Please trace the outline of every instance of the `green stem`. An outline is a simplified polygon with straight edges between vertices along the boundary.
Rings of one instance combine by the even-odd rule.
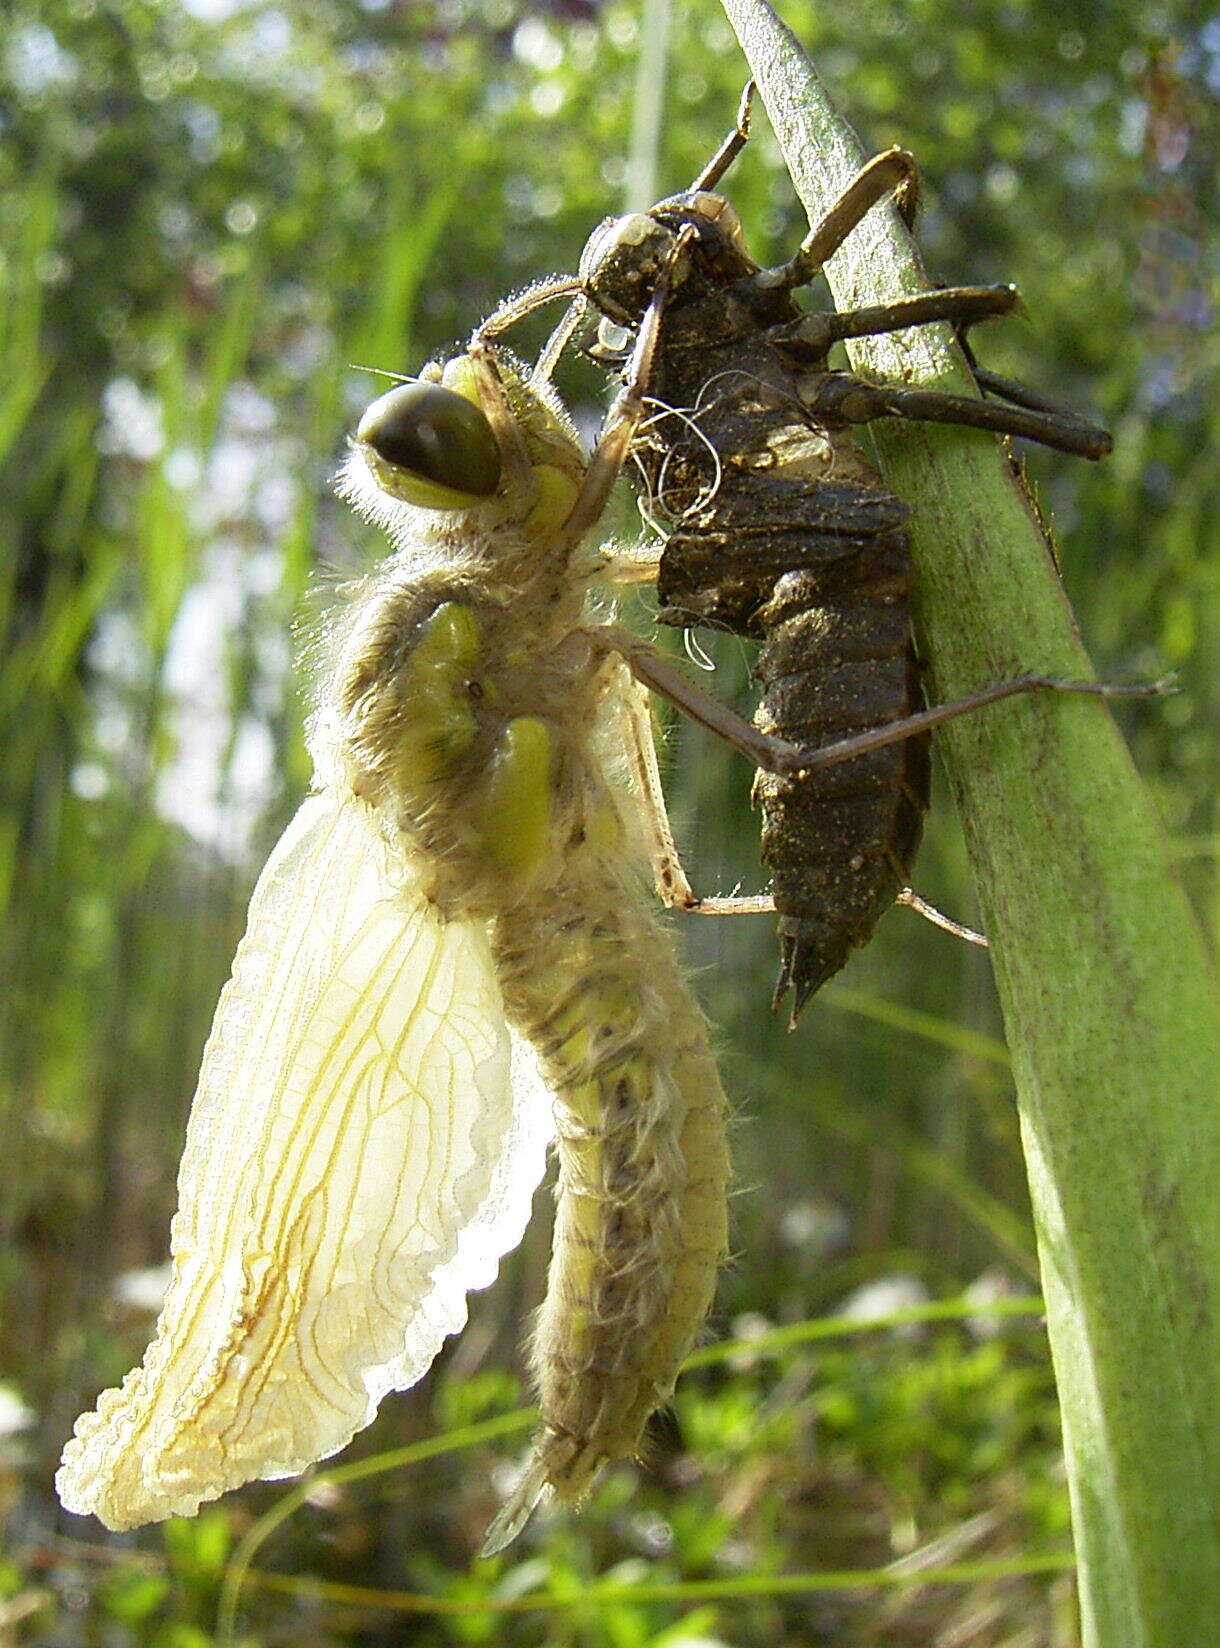
[[[644,211],[657,197],[658,158],[660,153],[666,90],[671,21],[671,0],[643,0],[633,106],[633,116],[623,203],[624,211]]]
[[[1159,824],[1106,706],[1096,701],[1046,695],[989,708],[948,725],[939,737],[967,837],[1013,1059],[1063,1420],[1076,1540],[1085,1643],[1093,1648],[1177,1648],[1215,1640],[1220,1610],[1220,1206],[1213,1182],[1220,1155],[1220,1000],[1201,936],[1169,865]],[[994,439],[976,433],[897,423],[875,431],[888,480],[911,505],[918,636],[934,698],[948,698],[1031,669],[1077,678],[1092,674],[1036,514]],[[722,0],[742,42],[805,208],[816,220],[860,164],[863,153],[792,37],[762,0]],[[827,267],[836,302],[843,309],[925,290],[930,285],[896,213],[876,208]],[[966,367],[943,326],[853,343],[853,364],[874,376],[973,393]]]
[[[934,1585],[975,1588],[1042,1574],[1055,1576],[1071,1570],[1071,1556],[1051,1553],[1017,1560],[955,1564],[914,1570],[899,1563],[881,1569],[828,1571],[787,1575],[757,1573],[729,1578],[666,1583],[590,1585],[577,1594],[534,1592],[521,1596],[448,1597],[364,1587],[303,1576],[250,1571],[249,1580],[261,1589],[363,1609],[378,1608],[393,1612],[458,1618],[552,1612],[578,1618],[608,1609],[657,1604],[752,1601],[850,1591],[915,1590]]]

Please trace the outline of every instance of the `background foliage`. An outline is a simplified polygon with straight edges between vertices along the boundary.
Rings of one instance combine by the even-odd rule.
[[[257,866],[306,781],[291,632],[312,622],[311,591],[377,551],[326,490],[345,434],[377,383],[349,363],[405,370],[460,336],[508,290],[574,261],[591,226],[622,203],[641,21],[636,5],[196,0],[16,0],[0,27],[0,748],[0,1100],[3,1104],[0,1393],[0,1640],[194,1647],[212,1640],[218,1583],[234,1543],[284,1490],[259,1485],[191,1522],[117,1541],[57,1511],[48,1478],[74,1414],[143,1350],[197,1058]],[[1096,470],[1037,452],[1029,457],[1099,673],[1116,678],[1178,669],[1185,692],[1126,718],[1203,922],[1215,933],[1220,627],[1215,483],[1218,27],[1202,6],[1065,10],[1044,0],[885,0],[869,5],[782,6],[871,147],[902,141],[921,157],[928,189],[920,239],[941,280],[1017,280],[1030,312],[986,337],[987,363],[1098,413],[1117,431],[1115,458]],[[544,1522],[495,1566],[471,1560],[517,1438],[316,1492],[257,1560],[294,1578],[289,1593],[247,1588],[241,1625],[249,1642],[900,1643],[1071,1644],[1071,1582],[1041,1573],[952,1586],[591,1603],[589,1584],[696,1580],[1064,1554],[1067,1537],[1049,1370],[1035,1318],[1005,1326],[895,1328],[714,1366],[686,1378],[644,1469],[615,1472],[581,1519]],[[716,1336],[944,1296],[1029,1291],[1036,1278],[1013,1110],[985,958],[898,912],[790,1037],[767,1017],[774,940],[765,921],[699,922],[684,936],[739,1105],[734,1263],[721,1281]],[[543,1284],[546,1197],[528,1239],[424,1387],[389,1402],[354,1458],[469,1424],[513,1406],[520,1329]],[[731,120],[744,69],[714,0],[697,0],[674,18],[657,194],[687,182]],[[672,730],[675,816],[700,888],[759,884],[747,773],[697,732]],[[759,256],[780,256],[802,227],[770,141],[762,134],[729,180]],[[546,1614],[405,1617],[307,1578],[470,1603],[549,1587],[559,1602]],[[971,895],[952,818],[935,814],[919,870],[919,890],[968,920]],[[717,691],[744,690],[745,659],[718,648]],[[598,385],[573,369],[565,387],[594,428]]]

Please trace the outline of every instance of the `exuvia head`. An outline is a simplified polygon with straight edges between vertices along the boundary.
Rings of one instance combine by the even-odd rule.
[[[757,267],[747,251],[738,213],[723,197],[700,189],[668,197],[644,213],[636,212],[605,220],[592,234],[582,253],[579,268],[580,285],[596,309],[609,320],[628,327],[639,322],[672,255],[679,233],[688,228],[694,231],[679,257],[687,262],[673,271],[674,288],[681,287],[694,271],[704,267],[718,282],[753,273]]]

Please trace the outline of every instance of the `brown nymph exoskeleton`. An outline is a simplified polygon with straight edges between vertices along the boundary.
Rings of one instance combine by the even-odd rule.
[[[952,322],[962,336],[974,321],[1011,312],[1019,298],[1010,285],[949,288],[851,312],[805,312],[794,300],[872,207],[894,192],[905,215],[912,216],[916,176],[913,157],[895,148],[868,163],[787,263],[764,269],[751,257],[733,206],[712,190],[748,137],[749,89],[735,129],[688,191],[601,225],[588,241],[580,263],[579,292],[603,322],[594,355],[610,365],[622,362],[658,289],[666,295],[647,386],[655,414],[641,425],[631,453],[644,511],[666,534],[656,570],[662,624],[713,627],[762,643],[754,670],[762,692],[754,723],[761,732],[807,747],[833,746],[887,728],[893,738],[843,762],[792,774],[759,769],[754,792],[762,813],[762,858],[770,872],[782,956],[774,1003],[791,990],[793,1023],[812,992],[839,970],[891,904],[905,893],[928,802],[929,763],[919,668],[910,636],[908,506],[891,492],[854,437],[854,427],[885,416],[959,424],[1023,437],[1094,460],[1112,445],[1106,431],[976,367],[978,386],[1003,402],[868,380],[828,364],[834,342],[939,320]],[[709,914],[764,907],[758,899],[695,901]],[[1013,681],[961,702],[965,709],[1021,687]]]

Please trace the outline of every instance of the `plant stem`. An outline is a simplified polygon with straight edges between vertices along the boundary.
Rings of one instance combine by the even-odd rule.
[[[985,710],[949,725],[939,736],[970,851],[1013,1059],[1061,1406],[1077,1549],[1084,1638],[1089,1648],[1181,1648],[1215,1640],[1220,1603],[1220,1207],[1213,1182],[1220,1157],[1220,999],[1203,940],[1167,860],[1160,826],[1106,706],[1049,694]],[[1046,540],[1024,488],[991,436],[896,422],[875,432],[887,479],[912,506],[917,633],[933,697],[948,698],[1031,669],[1081,679],[1091,673]],[[862,161],[863,153],[790,34],[761,0],[722,0],[741,40],[810,221],[824,212]],[[890,207],[875,208],[826,270],[840,308],[888,301],[929,288],[911,241]],[[969,371],[943,325],[853,343],[853,365],[875,376],[973,393]]]

